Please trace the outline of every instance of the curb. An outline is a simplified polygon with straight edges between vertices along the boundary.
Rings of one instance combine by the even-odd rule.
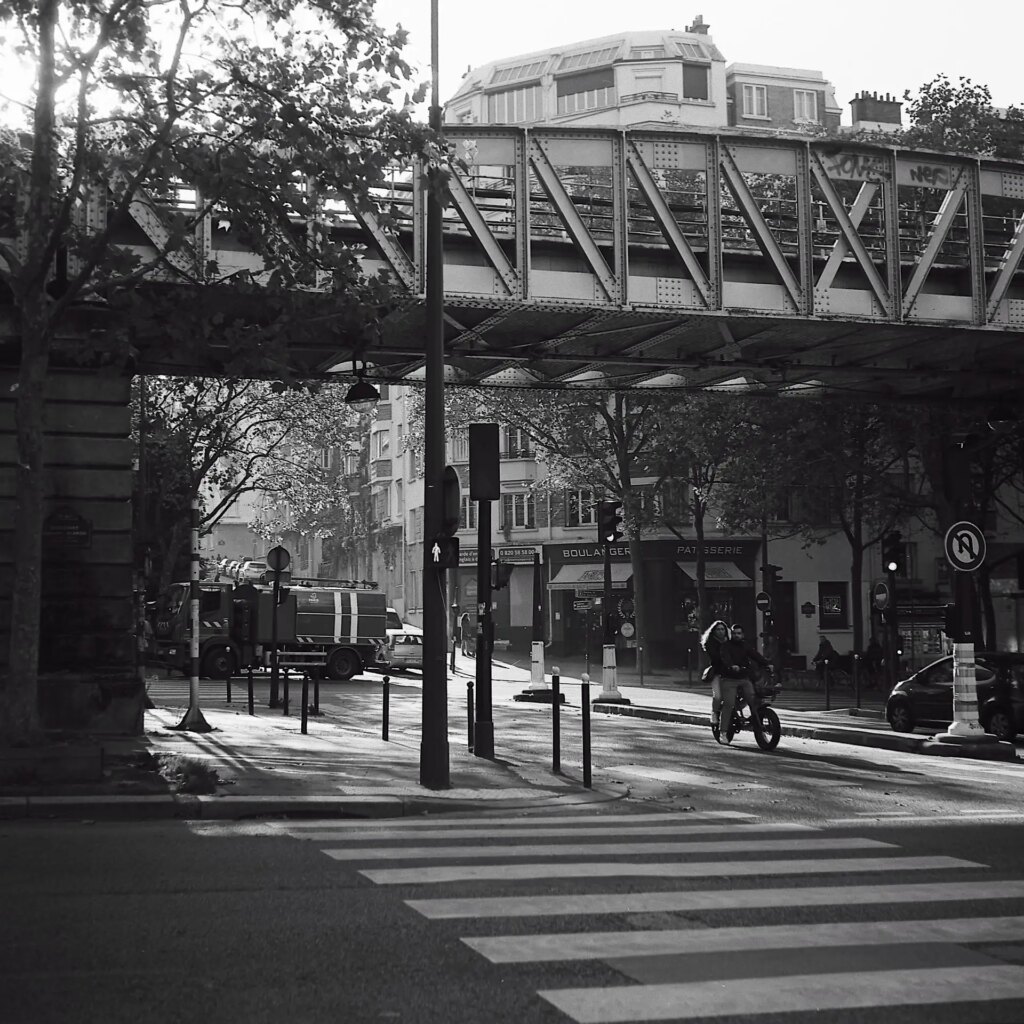
[[[266,818],[383,819],[480,810],[521,810],[555,805],[590,804],[622,799],[628,792],[628,787],[611,784],[588,790],[541,792],[534,798],[498,799],[419,796],[352,795],[343,797],[311,795],[280,796],[276,795],[227,796],[182,794],[130,795],[30,796],[0,798],[0,821],[93,820],[117,821],[134,820],[188,820],[221,821]]]
[[[924,744],[929,741],[929,737],[871,731],[837,726],[799,725],[780,717],[783,736],[815,739],[861,746],[908,752],[924,752]],[[595,712],[622,715],[710,727],[710,715],[696,712],[675,711],[632,705],[606,704],[595,702],[592,707]]]

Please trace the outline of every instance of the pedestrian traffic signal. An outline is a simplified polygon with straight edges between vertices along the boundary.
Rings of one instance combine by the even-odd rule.
[[[491,586],[492,590],[499,590],[505,588],[509,583],[513,571],[515,567],[513,563],[497,560],[491,561]]]
[[[905,565],[905,546],[903,542],[901,532],[893,531],[884,536],[882,540],[882,559],[883,567],[887,573],[896,574],[903,574]]]
[[[613,544],[622,538],[623,534],[620,528],[622,521],[622,503],[616,500],[605,499],[598,502],[598,535],[599,543],[606,545]]]

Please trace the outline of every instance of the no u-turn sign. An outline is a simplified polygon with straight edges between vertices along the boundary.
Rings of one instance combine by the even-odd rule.
[[[984,563],[987,549],[984,534],[977,525],[969,521],[959,521],[951,526],[946,532],[944,545],[947,558],[952,568],[966,572],[975,571]]]

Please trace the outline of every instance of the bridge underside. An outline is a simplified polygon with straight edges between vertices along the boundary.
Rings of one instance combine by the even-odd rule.
[[[724,313],[675,314],[668,311],[593,311],[554,306],[486,308],[449,302],[445,311],[447,376],[451,383],[491,386],[715,389],[724,391],[793,393],[812,388],[866,397],[979,398],[1018,391],[1024,386],[1024,334],[927,325],[817,321]],[[364,356],[383,376],[403,380],[422,378],[425,307],[418,302],[389,316],[380,341],[367,347]],[[295,352],[306,366],[346,369],[350,352],[343,349],[326,355],[313,349]]]

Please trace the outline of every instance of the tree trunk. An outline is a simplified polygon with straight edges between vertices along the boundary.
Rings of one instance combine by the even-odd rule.
[[[46,484],[43,449],[46,386],[53,325],[50,321],[46,285],[49,270],[47,255],[53,222],[54,170],[54,113],[55,91],[54,42],[58,0],[43,0],[36,8],[39,38],[37,94],[34,111],[31,171],[22,229],[25,235],[25,262],[14,288],[21,348],[15,412],[17,452],[14,580],[11,606],[9,666],[0,721],[0,744],[27,745],[41,740],[38,704],[38,685],[42,583],[42,527]]]

